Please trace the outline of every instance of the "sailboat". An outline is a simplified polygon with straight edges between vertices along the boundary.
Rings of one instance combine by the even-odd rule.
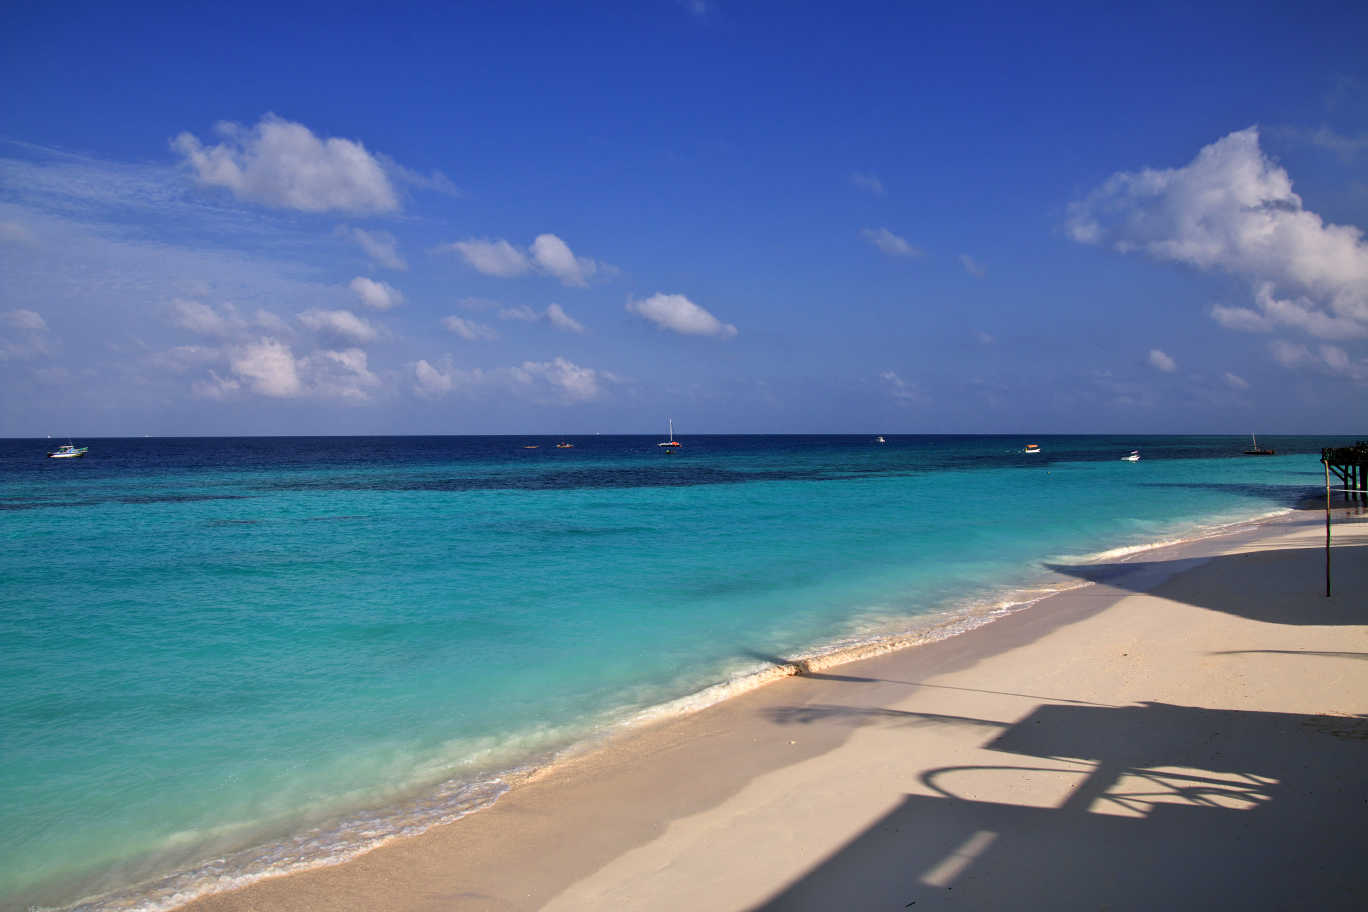
[[[1251,448],[1244,451],[1244,455],[1258,455],[1262,456],[1267,455],[1275,455],[1275,450],[1260,448],[1255,435],[1251,433],[1251,438],[1252,444]]]
[[[679,447],[680,443],[673,438],[673,433],[672,418],[669,421],[669,440],[664,442],[659,442],[657,446],[665,449],[661,452],[668,453],[675,452],[675,448]]]

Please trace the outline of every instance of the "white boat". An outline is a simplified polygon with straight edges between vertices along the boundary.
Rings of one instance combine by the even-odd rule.
[[[1024,454],[1040,454],[1041,452],[1040,445],[1033,443],[1026,445],[1023,451]]]
[[[86,453],[89,447],[76,447],[70,442],[66,445],[61,446],[47,454],[48,458],[53,458],[62,459],[83,457]]]
[[[1131,453],[1125,456],[1121,457],[1121,461],[1136,462],[1140,461],[1140,454],[1138,450],[1133,450]]]
[[[880,436],[876,437],[876,442],[882,444],[886,442],[884,437],[880,435]]]
[[[674,440],[673,435],[672,419],[669,419],[669,440],[664,442],[658,442],[657,447],[665,448],[662,452],[669,453],[674,452],[676,448],[680,446],[679,442]]]

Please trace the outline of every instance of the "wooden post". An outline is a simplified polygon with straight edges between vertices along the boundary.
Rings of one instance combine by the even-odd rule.
[[[1331,597],[1330,545],[1331,541],[1331,518],[1330,495],[1330,473],[1328,460],[1324,460],[1325,472],[1326,507],[1326,597]]]

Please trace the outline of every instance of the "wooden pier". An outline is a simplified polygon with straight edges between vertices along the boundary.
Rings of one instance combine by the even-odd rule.
[[[1343,483],[1346,499],[1352,502],[1368,502],[1368,441],[1358,441],[1353,447],[1322,448],[1322,461],[1330,472]]]

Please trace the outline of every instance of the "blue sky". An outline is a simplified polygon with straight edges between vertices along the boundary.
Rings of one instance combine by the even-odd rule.
[[[372,4],[195,5],[7,4],[0,73],[0,435],[463,433],[657,433],[671,416],[679,432],[911,433],[1190,432],[1368,433],[1368,7],[1352,3],[1238,7],[856,3],[838,4],[642,1],[626,3],[465,3],[384,11]]]

